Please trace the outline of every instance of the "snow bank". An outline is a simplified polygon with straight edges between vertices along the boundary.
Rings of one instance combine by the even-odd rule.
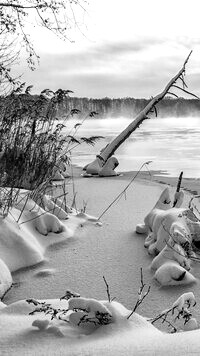
[[[26,191],[22,191],[19,196],[18,200],[5,218],[0,217],[0,299],[10,287],[12,283],[12,278],[10,273],[19,269],[37,264],[44,260],[44,256],[45,250],[50,244],[64,240],[73,236],[77,227],[81,224],[83,225],[86,221],[98,221],[86,214],[78,216],[73,210],[70,215],[70,209],[66,211],[57,204],[51,200],[49,196],[44,196],[42,200],[44,206],[48,211],[45,210],[29,197],[30,192]]]
[[[38,306],[21,301],[12,304],[8,306],[2,306],[0,313],[1,343],[1,350],[4,355],[61,355],[80,355],[84,356],[88,355],[99,356],[103,354],[105,356],[137,356],[168,355],[170,354],[174,356],[199,354],[200,344],[200,332],[198,329],[187,332],[183,332],[172,334],[166,334],[160,331],[156,328],[145,318],[135,313],[127,320],[127,316],[132,312],[116,301],[109,302],[96,300],[87,298],[73,298],[68,301],[64,300],[48,300],[44,303],[52,308],[59,308],[61,312],[64,309],[68,310],[69,317],[65,316],[65,320],[59,320],[57,317],[52,320],[51,315],[38,312],[31,314]],[[112,317],[107,324],[100,325],[96,325],[92,322],[75,324],[69,320],[72,314],[80,314],[79,308],[87,308],[86,314],[92,311],[98,314],[106,312]],[[186,293],[177,300],[173,306],[180,313],[190,307],[187,302],[194,304],[194,299],[192,293]],[[195,318],[190,318],[188,322],[188,326],[192,324],[196,327]]]
[[[167,187],[162,193],[157,203],[144,220],[144,224],[137,225],[136,230],[139,234],[148,233],[144,245],[147,249],[149,254],[155,256],[151,264],[151,269],[156,270],[155,279],[162,285],[175,285],[186,284],[195,282],[195,279],[189,271],[191,267],[190,262],[190,258],[195,256],[192,250],[192,244],[193,240],[198,241],[200,234],[200,223],[190,208],[181,208],[184,197],[183,191],[176,193],[172,200],[170,197],[169,189]],[[176,207],[171,207],[173,201],[176,201]]]
[[[44,249],[40,244],[35,236],[22,225],[21,226],[9,216],[8,216],[0,221],[0,257],[5,263],[11,272],[16,271],[17,269],[33,265],[38,263],[42,261],[44,257]]]

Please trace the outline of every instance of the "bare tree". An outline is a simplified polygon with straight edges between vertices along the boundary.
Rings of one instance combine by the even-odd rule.
[[[0,80],[1,92],[6,93],[9,88],[13,89],[11,84],[15,84],[15,80],[11,77],[10,70],[12,65],[19,57],[21,48],[24,47],[27,53],[27,62],[30,69],[34,70],[39,61],[39,57],[35,50],[30,33],[30,25],[41,27],[54,34],[63,40],[74,42],[70,35],[70,31],[75,28],[81,31],[81,27],[83,20],[79,26],[78,18],[87,12],[85,8],[87,4],[86,0],[4,0],[6,1],[0,1]]]
[[[9,92],[13,90],[15,86],[19,85],[19,77],[13,77],[11,74],[11,69],[12,65],[16,62],[19,55],[19,51],[17,50],[16,49],[15,45],[15,41],[11,42],[6,40],[6,36],[0,43],[0,95],[5,95],[9,94]]]
[[[98,171],[115,152],[118,148],[145,120],[150,119],[149,114],[154,113],[157,117],[157,110],[156,105],[167,95],[172,95],[178,97],[175,93],[171,92],[171,90],[176,89],[183,92],[188,94],[198,99],[200,99],[196,95],[187,90],[187,85],[185,81],[185,75],[186,65],[189,59],[192,52],[191,50],[182,67],[179,71],[169,82],[161,93],[152,98],[146,106],[126,128],[109,144],[103,149],[93,162],[89,164],[86,168],[86,172],[90,173],[91,168],[93,173],[96,169],[95,173],[98,174]]]

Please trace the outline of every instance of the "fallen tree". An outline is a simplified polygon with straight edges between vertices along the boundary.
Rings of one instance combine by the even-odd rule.
[[[146,106],[124,130],[109,144],[101,151],[99,155],[97,155],[95,160],[86,166],[86,173],[91,174],[99,174],[107,161],[115,152],[124,141],[146,120],[151,118],[150,116],[153,112],[157,117],[157,112],[156,105],[167,95],[172,95],[178,98],[178,95],[170,91],[171,89],[173,90],[174,88],[179,90],[198,99],[200,99],[196,95],[187,90],[187,85],[185,81],[185,74],[186,66],[191,55],[192,50],[187,57],[182,67],[179,71],[168,83],[162,92],[155,96],[150,101]]]

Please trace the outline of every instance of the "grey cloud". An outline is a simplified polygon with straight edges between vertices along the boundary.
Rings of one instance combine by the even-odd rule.
[[[53,90],[60,88],[73,90],[76,96],[99,97],[103,97],[107,96],[114,97],[124,97],[128,96],[139,97],[149,97],[156,94],[161,90],[168,80],[167,75],[149,69],[147,72],[139,73],[128,72],[124,73],[116,73],[115,75],[108,73],[98,73],[98,71],[94,73],[79,73],[75,74],[65,73],[58,68],[53,73],[47,69],[46,71],[41,71],[41,69],[33,73],[31,72],[26,73],[25,77],[27,84],[33,84],[35,91],[39,92],[45,88],[49,88]]]
[[[102,51],[105,53],[111,53],[115,55],[119,55],[124,54],[135,52],[139,52],[151,46],[154,46],[160,44],[164,42],[164,40],[162,39],[148,38],[150,39],[144,38],[140,38],[130,41],[111,42],[100,46],[98,50]]]
[[[138,39],[134,41],[109,42],[105,44],[95,44],[91,46],[86,50],[78,52],[66,53],[65,54],[43,55],[41,59],[41,65],[47,62],[50,69],[56,66],[62,68],[66,71],[81,70],[79,69],[89,68],[100,65],[105,64],[125,58],[129,54],[137,54],[150,47],[163,43],[164,40],[156,40],[152,38],[148,39]]]
[[[152,40],[129,42],[109,43],[100,46],[94,45],[86,51],[78,53],[47,55],[42,55],[40,67],[33,73],[25,67],[23,80],[28,84],[33,84],[34,88],[33,92],[39,92],[45,88],[49,88],[55,90],[60,87],[64,89],[69,89],[74,91],[76,96],[101,97],[109,96],[112,97],[122,97],[126,96],[141,97],[149,97],[152,95],[156,95],[177,72],[183,64],[184,58],[180,57],[171,53],[163,59],[158,58],[153,61],[144,61],[145,57],[142,51],[148,46],[160,45],[161,41],[152,39]],[[135,53],[141,52],[140,60],[135,62],[133,56],[133,61],[127,62],[126,54],[132,51]],[[120,69],[115,71],[109,69],[116,63],[121,65]],[[193,83],[197,86],[195,78],[192,78]],[[124,58],[120,57],[124,54]]]

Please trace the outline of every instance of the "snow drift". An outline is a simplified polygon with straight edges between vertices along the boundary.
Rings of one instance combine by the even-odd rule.
[[[43,261],[46,247],[53,243],[69,238],[73,236],[77,227],[82,224],[87,220],[91,221],[91,217],[87,217],[88,214],[80,215],[69,208],[65,211],[60,205],[59,199],[56,204],[49,196],[43,196],[42,201],[44,209],[31,199],[29,191],[21,191],[21,193],[6,217],[1,216],[0,219],[0,299],[4,295],[7,290],[11,287],[12,283],[11,273],[19,269],[37,264]],[[97,219],[93,218],[94,223]]]
[[[200,222],[190,208],[181,208],[182,202],[183,204],[184,195],[182,191],[175,194],[173,201],[176,201],[176,206],[172,207],[169,190],[167,187],[162,193],[159,199],[154,207],[144,219],[144,224],[138,224],[135,231],[143,235],[143,233],[147,234],[144,245],[147,249],[149,254],[155,256],[151,264],[151,268],[155,271],[155,279],[162,285],[176,285],[192,283],[197,279],[188,271],[191,269],[191,259],[196,257],[193,251],[192,246],[193,241],[198,241],[200,238]]]
[[[56,300],[38,301],[32,300],[16,302],[8,306],[1,304],[0,315],[1,341],[1,350],[4,355],[44,355],[89,355],[98,356],[102,355],[109,356],[114,356],[163,355],[173,354],[174,356],[198,354],[200,346],[198,323],[196,319],[190,315],[186,324],[189,331],[184,331],[173,334],[167,334],[160,331],[155,327],[145,318],[134,312],[129,319],[130,311],[121,304],[116,301],[99,301],[91,298],[73,297],[68,300]],[[171,308],[160,314],[165,315],[174,310],[181,315],[185,312],[188,316],[189,308],[195,304],[194,294],[190,292],[182,295],[175,301]],[[52,313],[44,313],[39,309],[46,306],[53,311],[58,311],[52,319]],[[107,315],[107,321],[102,323],[99,322],[100,315]]]

